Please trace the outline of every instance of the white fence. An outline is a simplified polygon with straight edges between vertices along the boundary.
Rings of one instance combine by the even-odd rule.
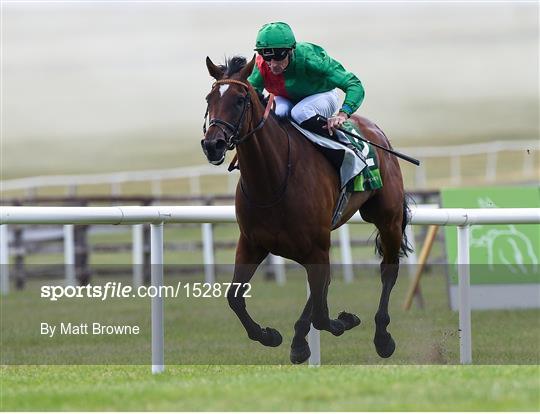
[[[165,223],[230,223],[236,221],[234,206],[180,206],[124,207],[0,207],[0,256],[2,272],[0,285],[4,287],[8,280],[7,267],[7,239],[6,225],[13,224],[113,224],[113,225],[151,223],[151,284],[159,289],[163,282],[163,246],[163,227]],[[412,212],[411,223],[423,225],[448,225],[457,226],[458,259],[459,301],[460,363],[469,364],[472,360],[470,289],[469,248],[470,226],[477,224],[540,224],[540,208],[478,209],[422,209],[414,208]],[[164,371],[164,349],[163,298],[156,297],[152,299],[152,373],[158,373]],[[311,365],[320,365],[319,337],[313,328],[308,338],[314,351],[310,360]],[[350,222],[363,222],[358,212]]]
[[[207,164],[198,166],[159,170],[131,171],[83,175],[64,175],[31,177],[0,181],[0,188],[1,192],[21,190],[26,191],[29,196],[33,196],[38,189],[50,187],[65,187],[67,195],[74,196],[77,192],[77,187],[85,185],[109,185],[111,189],[111,195],[118,196],[122,193],[122,184],[138,182],[151,182],[151,191],[153,196],[158,197],[162,195],[162,182],[166,180],[189,179],[189,190],[191,194],[201,194],[201,178],[205,176],[225,176],[226,165],[219,168]],[[535,167],[535,157],[538,158],[539,143],[535,140],[509,140],[486,143],[468,144],[454,146],[424,147],[401,147],[399,150],[416,158],[426,161],[431,158],[450,159],[449,185],[458,185],[462,182],[461,159],[468,156],[485,154],[486,158],[484,182],[488,184],[496,182],[497,178],[497,160],[500,153],[505,152],[519,152],[523,154],[523,159],[520,172],[523,180],[537,180],[537,174]],[[415,175],[413,188],[421,189],[426,187],[428,172],[425,162],[421,166],[415,169]],[[238,170],[227,175],[227,189],[229,193],[233,193],[238,179]]]
[[[518,141],[510,139],[506,141],[497,141],[486,143],[477,143],[454,146],[425,147],[402,149],[402,152],[409,154],[419,159],[424,160],[431,158],[450,158],[450,180],[448,184],[456,186],[462,184],[462,171],[461,162],[462,158],[475,155],[486,155],[484,182],[486,184],[492,184],[496,182],[497,178],[497,162],[499,154],[503,152],[521,152],[523,156],[521,167],[521,172],[517,166],[515,171],[521,173],[523,180],[530,179],[537,180],[537,174],[534,168],[534,157],[538,152],[540,143],[536,140],[522,140]],[[415,188],[426,188],[428,173],[425,163],[415,169],[415,178],[414,182]]]

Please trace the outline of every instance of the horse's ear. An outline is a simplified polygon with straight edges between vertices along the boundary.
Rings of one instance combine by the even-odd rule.
[[[207,55],[206,60],[206,65],[208,69],[209,73],[214,79],[218,80],[222,79],[224,74],[222,70],[212,62],[210,58]]]
[[[255,63],[256,58],[256,54],[254,54],[252,60],[245,65],[240,74],[240,77],[243,79],[247,79],[251,74],[253,70]]]

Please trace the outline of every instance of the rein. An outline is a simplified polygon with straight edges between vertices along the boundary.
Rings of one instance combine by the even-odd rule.
[[[234,125],[226,121],[216,118],[211,119],[208,123],[208,128],[215,126],[221,129],[225,137],[227,149],[232,150],[238,145],[244,142],[263,127],[269,115],[274,99],[274,95],[270,94],[263,116],[257,125],[250,131],[238,138],[246,113],[251,106],[250,87],[244,82],[232,79],[217,80],[212,86],[212,90],[216,85],[223,84],[237,84],[243,86],[246,90],[246,94],[244,97],[244,103],[241,115],[239,121]],[[291,174],[291,141],[288,130],[279,125],[286,132],[288,145],[287,156],[287,172],[284,180],[281,186],[276,200],[269,203],[263,204],[253,202],[249,197],[244,187],[242,179],[240,176],[240,185],[242,192],[249,205],[259,208],[269,208],[279,203],[283,198],[287,190],[289,178]],[[209,111],[207,106],[204,118],[203,131],[205,135],[207,131],[206,125]],[[225,128],[229,129],[232,133],[228,136]]]

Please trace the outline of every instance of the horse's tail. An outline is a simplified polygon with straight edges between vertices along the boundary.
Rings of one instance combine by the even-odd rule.
[[[403,201],[403,216],[401,228],[402,228],[402,238],[400,250],[400,257],[408,256],[408,254],[413,252],[413,248],[408,239],[406,230],[406,226],[410,223],[411,215],[409,204],[409,195],[405,194]]]
[[[405,194],[403,201],[402,207],[403,211],[401,227],[402,231],[402,238],[399,253],[399,257],[408,256],[409,253],[413,252],[413,248],[408,239],[407,234],[405,230],[410,221],[411,216],[410,212],[409,201],[409,196]],[[375,239],[375,246],[377,254],[382,257],[383,255],[383,251],[382,244],[380,239],[380,235],[378,232]]]

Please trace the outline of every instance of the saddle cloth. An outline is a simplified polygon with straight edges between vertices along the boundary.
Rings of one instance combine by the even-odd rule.
[[[367,144],[360,142],[360,148],[365,159],[362,159],[355,154],[353,150],[345,146],[349,141],[343,132],[336,131],[335,136],[340,142],[334,141],[307,130],[301,127],[294,122],[290,123],[319,148],[336,169],[339,175],[340,181],[340,190],[342,190],[354,178],[354,190],[351,187],[349,191],[360,191],[375,189],[382,187],[377,162],[376,152]],[[358,131],[352,130],[353,133]]]

